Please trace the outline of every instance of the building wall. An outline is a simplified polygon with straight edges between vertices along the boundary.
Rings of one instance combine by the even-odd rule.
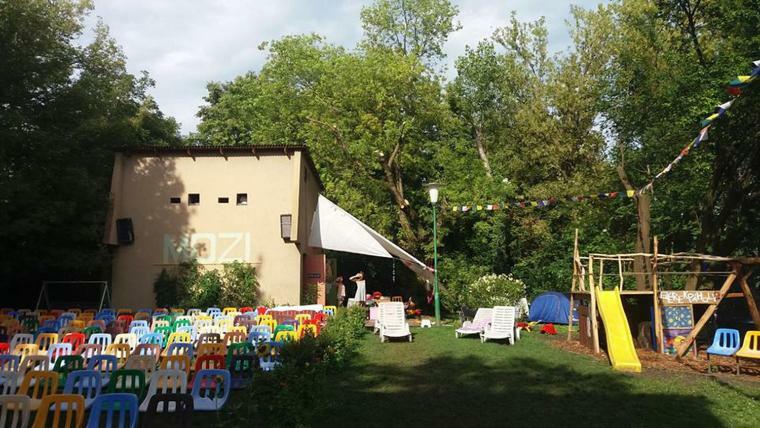
[[[302,253],[322,251],[308,248],[308,233],[320,188],[316,175],[307,165],[300,151],[285,153],[262,153],[258,155],[222,155],[210,153],[198,153],[193,155],[145,156],[118,154],[115,161],[110,214],[105,242],[116,245],[115,219],[132,218],[135,236],[133,244],[115,247],[112,274],[112,305],[119,307],[151,307],[155,304],[153,281],[163,268],[172,268],[193,249],[200,264],[207,268],[219,268],[225,263],[237,260],[252,264],[256,269],[264,300],[272,299],[279,304],[299,304],[302,279]],[[293,243],[281,239],[280,214],[293,214],[292,235],[299,234]],[[236,205],[237,193],[247,193],[248,205]],[[199,205],[188,205],[189,193],[200,194]],[[170,204],[171,197],[181,197],[181,204]],[[230,198],[227,204],[218,203],[218,197]]]

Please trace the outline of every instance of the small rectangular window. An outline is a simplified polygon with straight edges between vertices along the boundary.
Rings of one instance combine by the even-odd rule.
[[[180,204],[181,202],[181,198],[179,197],[171,197],[170,199],[170,203],[173,204]]]
[[[191,205],[199,205],[200,203],[200,195],[198,194],[189,194],[188,197],[189,197],[188,202]]]
[[[229,203],[229,198],[227,197],[219,197],[218,199],[218,203],[221,204],[225,204]]]
[[[238,205],[246,205],[248,204],[248,200],[247,193],[238,193],[236,199],[237,206]]]

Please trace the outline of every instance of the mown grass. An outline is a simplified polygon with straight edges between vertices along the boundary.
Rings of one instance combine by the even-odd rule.
[[[481,344],[477,338],[455,339],[452,327],[441,327],[432,329],[416,329],[414,342],[380,343],[377,336],[367,335],[361,343],[358,357],[349,369],[338,375],[328,390],[319,392],[328,395],[332,404],[325,426],[441,426],[698,426],[760,427],[760,384],[753,382],[737,382],[686,373],[650,372],[627,374],[614,371],[607,364],[586,356],[569,353],[551,346],[546,338],[535,333],[527,334],[514,346],[497,343]]]

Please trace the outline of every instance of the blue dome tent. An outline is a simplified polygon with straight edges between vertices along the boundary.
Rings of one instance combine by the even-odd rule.
[[[535,298],[530,307],[529,316],[529,321],[539,321],[547,323],[568,324],[568,319],[570,307],[569,297],[562,293],[556,292],[545,292]],[[574,310],[573,317],[576,323],[578,319],[577,311]]]

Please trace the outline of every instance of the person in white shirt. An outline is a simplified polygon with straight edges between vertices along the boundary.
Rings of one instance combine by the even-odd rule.
[[[358,302],[365,302],[366,298],[366,282],[364,276],[364,272],[360,270],[360,272],[349,278],[349,279],[357,284],[357,288],[356,293],[354,299]]]

